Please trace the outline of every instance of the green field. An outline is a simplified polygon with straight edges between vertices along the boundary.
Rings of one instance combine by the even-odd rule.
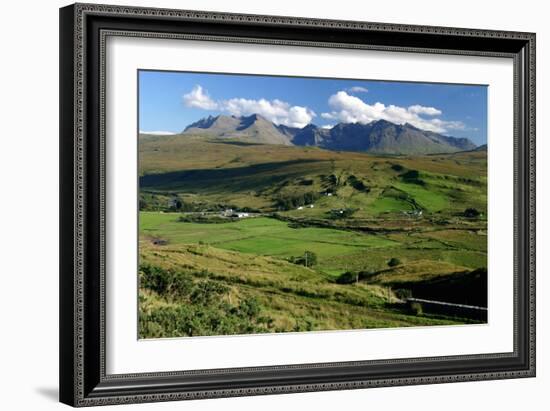
[[[413,310],[405,303],[407,295],[428,296],[434,300],[483,304],[480,287],[486,279],[487,255],[486,153],[481,151],[429,156],[375,156],[362,153],[325,151],[317,148],[233,143],[229,141],[186,136],[142,136],[140,142],[140,336],[144,338],[184,336],[453,324],[475,322],[468,318]]]
[[[207,244],[222,249],[255,255],[272,256],[283,258],[302,255],[306,251],[312,251],[320,257],[317,269],[334,268],[330,261],[336,256],[351,255],[362,252],[372,248],[389,248],[399,246],[399,242],[391,240],[381,235],[367,235],[349,231],[316,227],[290,228],[288,223],[271,218],[262,217],[252,218],[240,221],[217,224],[184,223],[178,221],[179,214],[173,213],[166,213],[142,212],[140,216],[140,230],[143,235],[159,236],[174,244]]]

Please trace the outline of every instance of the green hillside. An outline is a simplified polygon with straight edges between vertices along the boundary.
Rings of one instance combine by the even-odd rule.
[[[146,241],[141,243],[140,256],[140,336],[144,338],[273,332],[395,327],[426,325],[445,325],[463,323],[465,320],[433,316],[415,316],[396,303],[397,299],[391,290],[386,287],[361,283],[350,285],[336,284],[314,270],[276,258],[259,256],[252,259],[246,254],[222,250],[208,245],[178,245],[155,248]]]
[[[431,212],[446,211],[462,211],[469,206],[486,212],[486,152],[474,152],[427,156],[375,156],[361,153],[333,152],[315,148],[256,144],[178,135],[157,137],[153,136],[140,137],[140,167],[142,192],[177,193],[185,201],[198,204],[216,204],[258,209],[264,212],[281,211],[277,205],[279,199],[307,194],[318,196],[330,192],[333,196],[316,199],[320,208],[306,211],[311,215],[320,215],[328,209],[342,207],[358,208],[356,217],[376,215],[380,213],[421,209]]]
[[[413,312],[405,307],[404,296],[417,292],[437,300],[429,290],[440,292],[441,300],[464,302],[481,277],[470,273],[487,268],[487,152],[479,151],[420,156],[378,156],[362,153],[329,151],[310,147],[255,144],[236,140],[184,135],[166,136],[141,135],[140,140],[140,333],[141,337],[250,333],[383,327],[462,323],[471,321],[463,318]]]

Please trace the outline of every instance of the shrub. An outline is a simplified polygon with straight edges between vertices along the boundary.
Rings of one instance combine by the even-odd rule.
[[[284,210],[289,210],[294,209],[298,207],[313,203],[320,198],[320,194],[315,192],[305,192],[305,193],[290,195],[283,195],[279,196],[276,201],[276,205],[279,209]]]
[[[397,258],[394,257],[389,260],[387,264],[390,267],[394,267],[401,264],[401,261]]]
[[[244,317],[253,318],[257,317],[260,312],[260,306],[256,298],[247,298],[240,302],[238,309],[239,314]]]
[[[400,175],[401,178],[407,183],[415,184],[423,186],[427,184],[421,178],[420,180],[420,175],[419,171],[415,170],[410,170]]]
[[[464,211],[463,215],[468,218],[474,218],[479,217],[480,213],[477,209],[473,208],[468,208]]]
[[[146,264],[142,264],[140,267],[141,276],[140,274],[140,286],[154,291],[159,294],[165,293],[167,289],[170,282],[170,275],[168,272],[157,267]]]
[[[201,281],[195,284],[189,296],[190,301],[194,304],[208,305],[213,302],[219,300],[219,296],[225,294],[229,289],[229,288],[217,282],[207,280]]]
[[[231,289],[223,283],[207,278],[215,275],[206,271],[200,272],[183,272],[163,268],[148,264],[141,264],[140,269],[140,287],[158,293],[153,299],[167,302],[168,304],[153,304],[143,308],[146,303],[146,294],[140,294],[139,332],[141,337],[167,337],[245,334],[271,331],[274,327],[274,319],[262,313],[262,307],[259,301],[253,297],[246,297],[233,304],[225,298]]]
[[[420,176],[420,174],[418,170],[409,170],[401,175],[402,178],[405,179],[418,179]]]
[[[335,174],[331,174],[324,179],[326,183],[333,186],[337,185],[338,181],[338,179],[336,175]]]
[[[348,177],[347,182],[355,189],[359,191],[367,192],[367,194],[370,190],[370,188],[368,187],[360,180],[354,175],[352,175]]]
[[[172,205],[172,209],[177,210],[175,211],[179,211],[181,210],[183,206],[183,202],[179,198],[175,198],[177,199],[174,199]]]
[[[140,287],[152,290],[164,298],[175,299],[189,298],[193,303],[202,304],[208,304],[214,299],[227,292],[229,288],[217,282],[209,280],[205,280],[193,281],[193,275],[199,277],[207,277],[209,272],[194,272],[196,273],[181,272],[170,269],[167,270],[159,267],[143,263],[140,267]]]
[[[350,271],[349,271],[342,273],[335,281],[339,284],[351,284],[356,282],[358,278],[358,273]]]
[[[368,281],[371,277],[376,275],[378,273],[375,271],[348,271],[341,274],[336,280],[337,283],[342,284],[350,284],[354,283],[358,281],[363,281],[367,280]]]

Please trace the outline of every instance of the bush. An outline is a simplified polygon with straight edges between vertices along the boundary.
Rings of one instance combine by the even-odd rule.
[[[358,273],[350,271],[341,274],[335,281],[339,284],[351,284],[356,282],[358,278]]]
[[[417,184],[422,186],[426,185],[425,181],[421,180],[419,171],[415,170],[410,170],[406,172],[400,175],[400,176],[406,183]]]
[[[145,265],[141,265],[140,268],[141,275],[140,276],[140,287],[146,288],[156,292],[156,293],[161,294],[165,293],[171,280],[171,275],[170,273],[155,266]]]
[[[331,174],[331,175],[325,177],[324,180],[327,183],[332,186],[336,186],[338,182],[338,179],[336,175],[335,174]]]
[[[314,203],[318,199],[320,198],[320,194],[315,192],[306,192],[301,194],[289,195],[281,195],[276,201],[276,206],[281,210],[291,210],[301,206]]]
[[[256,298],[248,298],[240,302],[238,309],[239,314],[244,317],[253,318],[257,317],[260,312],[260,306]],[[265,321],[264,319],[261,320]]]
[[[311,267],[317,264],[317,255],[313,252],[309,251],[305,251],[303,255],[298,257],[292,257],[288,260],[293,263],[299,265],[303,265],[307,267]]]
[[[390,267],[394,267],[401,264],[401,261],[397,258],[394,257],[389,260],[387,264]]]
[[[182,272],[162,268],[148,264],[141,264],[140,269],[140,289],[147,289],[159,294],[152,297],[154,301],[165,301],[170,304],[153,304],[146,306],[147,294],[140,292],[139,334],[143,338],[219,335],[246,334],[271,331],[274,326],[274,320],[268,315],[262,313],[262,306],[256,298],[250,297],[239,299],[237,303],[232,304],[225,299],[231,288],[220,282],[205,278],[209,276],[209,272]]]
[[[191,302],[195,303],[199,303],[204,305],[208,305],[215,301],[219,301],[221,296],[227,293],[230,289],[226,286],[216,281],[205,280],[197,282],[191,291],[189,298]]]
[[[177,210],[175,211],[179,211],[181,210],[183,206],[183,202],[179,198],[175,198],[172,203],[172,209]]]
[[[254,318],[246,311],[241,311],[241,306],[235,307],[223,302],[215,302],[208,306],[185,304],[174,306],[159,306],[145,312],[141,312],[139,318],[139,334],[143,338],[220,335],[246,334],[269,331],[269,323],[273,328],[273,320],[267,316],[262,316],[260,321]],[[257,315],[256,310],[251,313]]]
[[[375,271],[348,271],[343,273],[336,279],[336,283],[341,284],[350,284],[354,283],[358,281],[368,281],[371,277],[376,275],[378,273]]]
[[[463,215],[468,218],[475,218],[479,217],[480,213],[477,209],[473,208],[468,208],[464,211]]]
[[[215,299],[229,291],[229,288],[217,282],[209,280],[205,280],[193,281],[193,275],[201,277],[208,276],[203,272],[196,272],[192,274],[185,272],[180,272],[170,269],[166,270],[159,267],[143,263],[140,267],[140,287],[151,290],[155,292],[164,298],[180,300],[187,297],[192,303],[201,304],[209,304]]]
[[[366,193],[370,192],[370,188],[368,187],[360,180],[354,175],[352,175],[348,177],[347,182],[355,189],[359,191],[368,192]]]

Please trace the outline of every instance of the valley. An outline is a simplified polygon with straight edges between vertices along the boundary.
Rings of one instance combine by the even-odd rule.
[[[384,150],[352,150],[311,144],[293,144],[291,137],[295,130],[283,130],[289,140],[262,128],[267,126],[255,119],[238,133],[233,129],[243,122],[229,121],[228,129],[207,131],[217,120],[212,118],[171,136],[140,135],[139,154],[140,195],[140,338],[254,333],[463,324],[485,322],[464,313],[439,312],[408,301],[409,297],[483,307],[487,307],[487,149],[474,150],[465,142],[470,151],[456,148],[446,153],[434,152],[435,136],[425,148],[409,149],[416,139],[426,137],[415,132],[400,139],[397,127],[385,133]],[[389,135],[402,145],[389,152]]]

